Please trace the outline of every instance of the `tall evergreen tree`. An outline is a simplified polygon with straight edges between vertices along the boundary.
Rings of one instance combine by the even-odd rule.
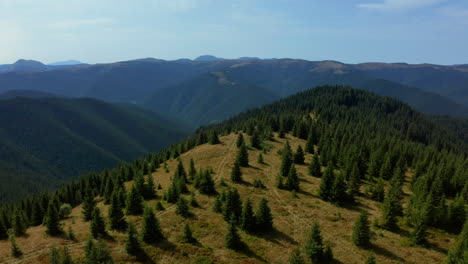
[[[252,205],[249,198],[248,200],[248,197],[244,204],[242,210],[242,214],[240,222],[240,228],[247,232],[253,232],[256,226],[256,219],[253,212]]]
[[[242,181],[242,174],[239,163],[237,162],[235,162],[233,167],[231,171],[231,181],[237,183],[243,182]]]
[[[294,154],[294,163],[299,164],[304,164],[305,159],[304,156],[304,152],[301,146],[302,145],[298,145],[296,152]]]
[[[262,231],[260,232],[269,231],[273,229],[273,218],[272,216],[270,207],[268,205],[268,201],[264,198],[263,197],[260,201],[259,206],[255,215],[256,219],[257,230]]]
[[[90,227],[91,233],[91,235],[95,238],[96,238],[107,235],[104,219],[101,214],[100,209],[96,207],[93,211],[91,223]]]
[[[98,242],[94,244],[93,238],[89,237],[86,243],[85,248],[85,256],[84,263],[87,264],[113,264],[114,262],[109,251],[108,249],[107,251],[106,245],[102,240],[98,240]]]
[[[346,192],[347,188],[344,176],[341,172],[334,177],[332,188],[330,192],[330,201],[335,204],[339,206],[343,205],[345,203],[350,201],[350,200]]]
[[[22,212],[19,210],[15,210],[12,217],[12,224],[11,222],[13,232],[14,232],[15,237],[17,237],[22,236],[26,234],[27,224],[23,217]],[[57,217],[58,219],[58,214]]]
[[[21,249],[19,247],[16,242],[16,239],[14,233],[9,234],[10,248],[11,256],[17,258],[18,258],[23,255],[23,253]]]
[[[195,167],[195,164],[193,158],[191,158],[190,161],[188,176],[189,180],[193,181],[193,180],[195,177],[197,173],[197,171]]]
[[[137,186],[133,185],[131,191],[128,193],[126,201],[126,214],[129,215],[141,215],[143,211],[143,199],[140,193],[136,187]]]
[[[317,154],[315,154],[314,156],[313,154],[312,160],[308,167],[308,169],[309,175],[320,178],[322,177],[321,166],[319,159]]]
[[[186,243],[192,244],[196,242],[196,239],[194,237],[190,227],[189,224],[185,224],[182,239],[182,241]]]
[[[142,228],[141,233],[141,237],[143,241],[149,244],[153,244],[162,241],[164,238],[159,222],[159,221],[153,211],[150,207],[146,207],[143,214]]]
[[[249,164],[248,155],[247,149],[244,143],[243,145],[241,145],[237,154],[235,163],[237,163],[241,166],[244,167],[248,167]]]
[[[54,203],[50,202],[48,207],[47,212],[44,218],[44,224],[46,228],[46,233],[49,235],[54,236],[58,235],[62,233],[62,231],[59,220],[59,215],[56,207]]]
[[[282,176],[286,177],[288,174],[293,163],[292,151],[288,141],[287,140],[281,152],[281,165],[280,172]]]
[[[181,196],[180,196],[176,204],[176,214],[177,214],[183,217],[187,217],[190,216],[190,212],[189,207],[187,200],[186,200]]]
[[[292,165],[291,167],[290,165],[290,170],[288,174],[287,175],[286,183],[285,184],[285,188],[292,191],[299,191],[300,189],[300,182],[296,169],[294,165]]]
[[[463,229],[459,236],[458,240],[455,245],[449,250],[448,255],[446,260],[446,264],[453,264],[464,263],[462,264],[468,263],[468,219],[464,225]]]
[[[369,215],[367,211],[362,211],[356,220],[353,227],[352,238],[353,243],[357,246],[362,247],[366,247],[369,245],[371,236],[370,225],[369,221],[368,216]]]
[[[135,227],[133,223],[129,222],[127,229],[127,235],[128,233],[127,239],[125,245],[126,252],[130,255],[138,255],[141,251],[142,249],[140,243],[138,239],[138,234]]]
[[[377,263],[376,259],[374,255],[370,255],[367,259],[365,263],[366,264],[377,264]]]
[[[245,144],[244,138],[242,133],[239,133],[239,134],[236,141],[236,146],[239,148],[243,145]]]
[[[242,244],[239,234],[238,235],[236,224],[235,226],[235,221],[232,219],[229,223],[228,228],[228,232],[226,235],[225,240],[225,244],[227,248],[237,250],[235,249],[239,249]]]
[[[208,143],[213,145],[221,143],[220,142],[220,141],[217,133],[215,132],[217,131],[213,131],[209,134]]]
[[[252,147],[257,149],[261,149],[261,143],[259,135],[257,130],[254,130],[254,131],[251,137],[251,145]]]
[[[92,213],[97,204],[91,191],[88,190],[83,201],[83,212],[84,220],[86,221],[90,221],[92,217]]]
[[[305,264],[305,262],[303,257],[299,248],[296,248],[292,253],[290,256],[289,260],[289,264]]]
[[[117,230],[122,230],[126,228],[126,222],[124,217],[124,213],[122,209],[121,203],[118,190],[115,190],[112,195],[110,206],[108,212],[109,225],[110,229]]]
[[[323,244],[323,240],[318,222],[315,221],[310,232],[308,239],[305,246],[305,252],[308,259],[313,263],[320,263],[320,262],[323,258],[324,249]]]
[[[322,177],[319,189],[319,195],[322,199],[326,201],[330,201],[331,199],[332,191],[334,180],[334,175],[332,166],[329,164],[326,169]]]

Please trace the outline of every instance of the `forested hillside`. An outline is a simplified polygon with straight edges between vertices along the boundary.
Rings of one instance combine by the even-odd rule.
[[[184,129],[173,121],[145,110],[113,105],[90,99],[74,99],[52,98],[33,99],[29,98],[18,98],[9,100],[0,101],[0,146],[0,172],[1,176],[0,193],[0,201],[17,198],[51,187],[55,187],[83,173],[115,166],[121,161],[129,161],[163,148],[187,135]]]
[[[468,242],[466,218],[466,201],[468,197],[467,162],[467,145],[458,135],[399,101],[346,87],[326,86],[308,90],[266,106],[245,112],[219,124],[202,128],[194,135],[163,151],[100,173],[92,173],[53,192],[27,199],[20,203],[3,206],[0,213],[0,237],[7,239],[6,230],[12,228],[9,241],[3,241],[0,253],[4,261],[43,262],[71,258],[96,263],[265,263],[403,263],[463,263],[467,261]],[[46,246],[37,247],[39,241]]]

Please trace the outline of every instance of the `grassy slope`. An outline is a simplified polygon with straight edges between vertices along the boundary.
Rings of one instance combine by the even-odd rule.
[[[368,250],[359,249],[352,244],[351,239],[352,226],[362,207],[370,211],[371,221],[381,215],[379,204],[364,197],[358,197],[359,204],[355,207],[345,208],[336,207],[319,199],[317,195],[320,179],[307,176],[307,165],[296,166],[302,178],[301,185],[303,191],[295,198],[287,191],[274,188],[275,178],[280,166],[280,158],[277,152],[284,145],[284,139],[275,138],[275,142],[269,142],[271,149],[264,155],[265,165],[261,165],[256,162],[258,151],[249,149],[249,155],[251,167],[242,169],[246,184],[232,184],[228,178],[236,155],[235,135],[229,135],[221,138],[222,144],[216,145],[202,145],[182,155],[182,159],[187,170],[190,157],[194,159],[197,169],[210,167],[214,169],[216,182],[224,178],[229,185],[237,187],[243,200],[250,196],[255,209],[261,197],[266,197],[272,209],[276,231],[262,237],[253,236],[240,232],[242,239],[248,246],[249,251],[235,252],[224,248],[224,238],[228,227],[220,215],[211,211],[215,198],[197,194],[197,199],[201,207],[193,210],[194,218],[185,219],[175,214],[175,206],[163,203],[167,210],[158,213],[162,228],[168,240],[156,246],[145,246],[148,258],[156,263],[194,263],[203,258],[211,259],[219,263],[287,263],[291,251],[296,247],[305,243],[312,221],[317,220],[320,224],[324,238],[332,242],[334,254],[339,263],[363,263],[368,255],[372,252],[377,256],[378,263],[441,263],[454,237],[436,230],[430,230],[429,240],[431,244],[430,248],[408,247],[403,245],[409,229],[405,228],[398,234],[374,229],[373,247]],[[78,257],[83,255],[84,242],[89,232],[89,223],[84,223],[80,215],[81,207],[74,209],[71,218],[64,221],[64,226],[72,225],[79,242],[72,242],[59,238],[46,237],[42,226],[29,229],[27,237],[16,240],[26,255],[20,260],[14,262],[9,255],[9,246],[7,241],[0,241],[0,262],[13,263],[47,263],[50,247],[67,245],[73,256]],[[117,263],[138,263],[135,259],[126,255],[123,245],[126,237],[124,233],[110,232],[115,241],[106,241]],[[164,187],[157,194],[162,194],[169,184],[177,162],[172,161],[168,163],[170,172],[166,173],[161,169],[153,174],[155,181]],[[200,244],[196,246],[181,243],[180,239],[185,222],[189,222]],[[260,178],[268,188],[262,190],[250,187],[254,180]],[[294,150],[298,144],[305,145],[305,141],[289,137],[291,145]],[[140,227],[141,217],[129,217],[133,221]],[[100,203],[100,207],[104,208],[103,213],[107,216],[107,207]],[[306,163],[310,161],[311,155],[307,154]],[[217,186],[217,190],[222,191],[224,187]],[[149,201],[150,206],[154,206],[155,201]]]

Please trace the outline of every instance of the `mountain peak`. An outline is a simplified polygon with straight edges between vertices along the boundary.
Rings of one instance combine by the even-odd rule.
[[[62,61],[51,63],[50,63],[47,65],[54,66],[64,66],[79,65],[86,64],[80,61],[74,60],[64,60],[66,61]]]
[[[212,55],[203,55],[198,57],[194,60],[197,61],[217,61],[224,60],[226,59],[216,57]]]

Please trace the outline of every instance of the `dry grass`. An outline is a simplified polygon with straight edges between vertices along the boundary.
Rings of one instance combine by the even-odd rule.
[[[324,238],[332,243],[336,263],[364,263],[368,255],[372,253],[377,256],[378,263],[441,263],[454,237],[436,230],[431,230],[429,240],[431,244],[430,248],[409,247],[404,245],[409,229],[405,228],[398,234],[376,229],[371,248],[366,250],[357,248],[351,241],[352,226],[360,210],[364,208],[370,212],[371,220],[380,217],[380,204],[362,197],[358,197],[358,206],[346,208],[336,207],[319,199],[316,195],[320,180],[307,175],[307,165],[296,165],[302,179],[301,184],[301,191],[295,199],[288,191],[278,190],[274,187],[275,179],[280,167],[280,159],[277,151],[282,148],[285,140],[276,138],[274,142],[269,142],[271,148],[264,156],[265,165],[257,164],[258,150],[249,150],[249,155],[251,167],[242,169],[245,184],[231,184],[229,177],[237,150],[235,146],[236,135],[229,135],[221,138],[222,144],[214,145],[202,145],[182,155],[182,159],[187,170],[190,158],[194,159],[197,169],[211,167],[214,171],[217,184],[222,177],[228,185],[237,187],[244,201],[248,196],[256,207],[259,200],[264,196],[268,199],[274,218],[275,232],[262,236],[253,236],[241,232],[241,236],[248,248],[240,253],[224,248],[224,237],[227,230],[226,224],[221,215],[213,212],[212,208],[215,198],[199,194],[195,195],[201,207],[192,209],[194,217],[185,219],[175,214],[175,206],[162,202],[167,210],[157,213],[163,230],[168,240],[156,246],[144,246],[147,256],[146,263],[198,263],[202,259],[209,259],[217,263],[287,263],[290,254],[293,249],[304,244],[313,221],[319,221]],[[79,242],[72,242],[62,238],[47,237],[42,226],[28,229],[27,237],[17,239],[18,244],[25,254],[21,259],[15,260],[9,256],[9,243],[5,241],[0,242],[0,262],[13,263],[47,263],[50,248],[65,245],[69,248],[73,256],[77,258],[82,257],[84,244],[89,232],[89,224],[84,222],[80,216],[81,208],[74,208],[71,218],[63,221],[64,228],[71,224]],[[114,241],[106,241],[117,263],[138,263],[135,258],[127,256],[123,245],[126,237],[124,233],[111,232]],[[176,166],[177,161],[169,161],[168,166],[170,171],[167,173],[160,169],[153,175],[155,181],[164,187],[157,192],[161,195],[167,188]],[[199,245],[190,245],[181,243],[180,239],[185,222],[190,223]],[[256,189],[251,186],[255,179],[261,179],[268,188]],[[305,141],[294,138],[288,138],[294,151],[299,143],[304,147]],[[139,228],[141,217],[131,217],[127,220],[134,221]],[[99,203],[103,213],[107,216],[107,206]],[[311,161],[311,155],[306,155],[306,162]],[[148,201],[149,206],[154,206],[155,201]],[[218,191],[222,191],[225,187],[216,186]]]

